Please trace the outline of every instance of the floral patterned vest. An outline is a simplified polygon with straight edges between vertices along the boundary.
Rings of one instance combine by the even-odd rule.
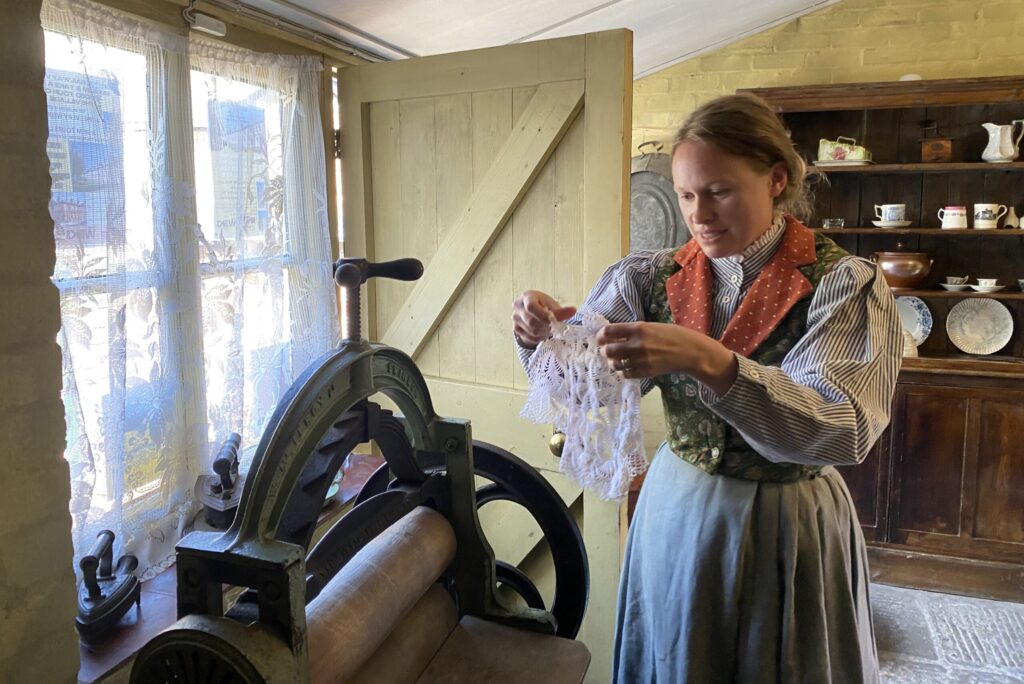
[[[794,301],[769,300],[768,306],[775,308],[753,341],[737,340],[733,325],[742,314],[749,319],[752,307],[739,306],[721,340],[731,349],[763,365],[779,366],[785,356],[806,331],[808,310],[814,289],[834,264],[848,254],[825,236],[815,234],[794,219],[787,217],[787,232],[775,254],[749,289],[744,300],[750,299],[762,278],[782,274],[784,296]],[[732,427],[703,404],[698,395],[698,383],[687,375],[675,373],[655,377],[654,382],[661,390],[667,427],[667,443],[677,456],[709,473],[770,482],[790,482],[815,476],[823,467],[788,463],[774,463],[762,457]],[[699,293],[712,287],[706,278],[695,278],[692,257],[705,260],[705,268],[710,269],[703,255],[694,255],[699,248],[691,243],[674,255],[667,257],[659,269],[646,320],[693,326],[693,307],[682,309],[687,298],[680,293],[697,291],[699,297],[707,297],[706,311],[710,312],[710,292]],[[780,254],[788,249],[790,253],[802,253],[804,258],[786,265]],[[687,267],[691,270],[689,282],[685,277]]]

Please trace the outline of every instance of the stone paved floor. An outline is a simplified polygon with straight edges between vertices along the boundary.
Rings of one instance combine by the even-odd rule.
[[[1024,684],[1024,605],[872,584],[871,600],[883,682],[887,684]]]

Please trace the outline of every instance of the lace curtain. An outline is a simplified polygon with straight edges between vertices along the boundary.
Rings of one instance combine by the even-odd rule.
[[[293,379],[334,343],[336,317],[324,314],[334,307],[328,232],[325,152],[318,106],[320,62],[311,58],[258,54],[196,39],[190,44],[192,109],[197,177],[198,237],[204,311],[205,368],[210,441],[221,440],[232,431],[242,434],[244,444],[256,446],[266,421]]]
[[[71,469],[73,534],[76,557],[87,551],[99,529],[114,529],[122,551],[138,555],[145,578],[159,572],[173,556],[173,547],[198,511],[191,491],[197,476],[207,470],[212,453],[231,430],[242,433],[244,454],[251,454],[279,397],[305,366],[335,343],[337,315],[331,283],[324,150],[318,103],[319,64],[311,59],[269,56],[196,43],[85,0],[50,0],[43,8],[52,185],[51,205],[57,252],[54,280],[61,292],[63,362],[68,461]]]

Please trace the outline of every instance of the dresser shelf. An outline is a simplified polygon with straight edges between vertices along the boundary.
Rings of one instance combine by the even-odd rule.
[[[828,174],[836,173],[849,174],[889,174],[971,172],[1024,171],[1024,162],[997,163],[979,162],[942,162],[938,163],[901,163],[871,164],[859,166],[821,166],[813,165],[809,167],[809,171],[820,172]]]
[[[815,232],[827,235],[909,235],[982,238],[993,237],[1024,237],[1024,229],[952,229],[930,228],[894,228],[858,227],[854,228],[826,229],[814,228]]]
[[[930,357],[905,357],[902,361],[902,371],[908,372],[945,375],[1020,378],[1024,378],[1024,360],[1003,355],[978,356],[974,355],[962,354]]]
[[[1024,293],[1016,289],[1012,290],[1008,286],[1005,290],[991,293],[985,293],[970,291],[965,291],[957,292],[942,290],[892,289],[893,296],[914,296],[922,298],[981,298],[1011,300],[1024,300]]]

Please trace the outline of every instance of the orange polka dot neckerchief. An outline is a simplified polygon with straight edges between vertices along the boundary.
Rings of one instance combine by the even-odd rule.
[[[815,240],[813,232],[791,216],[786,216],[786,231],[777,251],[760,272],[740,306],[727,325],[719,341],[729,349],[748,358],[770,334],[796,303],[813,290],[811,283],[797,268],[816,262]],[[695,240],[691,240],[674,255],[674,259],[682,268],[666,280],[666,292],[673,319],[677,324],[710,335],[711,318],[714,290],[714,280],[710,260],[703,252]]]

